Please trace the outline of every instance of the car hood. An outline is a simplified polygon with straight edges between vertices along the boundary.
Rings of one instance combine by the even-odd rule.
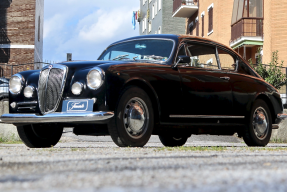
[[[111,61],[73,61],[71,62],[67,62],[57,63],[59,64],[67,66],[69,69],[74,70],[78,70],[83,69],[90,68],[104,64],[113,63],[117,63],[119,62]]]

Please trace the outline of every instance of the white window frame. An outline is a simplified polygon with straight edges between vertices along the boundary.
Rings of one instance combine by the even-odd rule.
[[[205,12],[204,10],[201,14],[201,19],[204,15],[205,17]]]
[[[210,4],[212,5],[209,5],[207,9],[209,13],[209,11],[210,8],[214,8],[214,3]]]
[[[158,30],[158,34],[161,34],[161,26],[159,26]]]
[[[150,20],[149,25],[149,33],[150,33],[152,29],[152,24]]]
[[[206,64],[210,64],[209,63],[213,64],[213,58],[212,58],[208,60],[207,59]]]
[[[158,10],[159,12],[162,8],[162,0],[158,0]]]
[[[151,1],[153,0],[149,0],[149,3],[153,2]]]
[[[152,8],[152,19],[154,19],[155,15],[155,7],[153,3]]]

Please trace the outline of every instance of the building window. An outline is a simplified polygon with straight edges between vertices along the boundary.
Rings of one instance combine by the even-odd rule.
[[[208,35],[209,35],[213,33],[213,4],[211,4],[208,8]]]
[[[154,5],[155,5],[155,15],[157,15],[157,6],[158,8],[157,4],[157,0]]]
[[[155,7],[153,3],[152,10],[152,19],[154,19],[155,13]]]
[[[199,25],[198,16],[195,21],[196,25],[196,36],[199,36]]]
[[[158,30],[158,34],[161,34],[161,27],[159,27]]]
[[[159,0],[158,3],[158,10],[161,10],[162,4],[162,0]]]
[[[41,25],[41,19],[39,15],[38,20],[38,41],[40,41]]]
[[[152,25],[150,20],[149,25],[149,33],[150,33],[152,29]]]
[[[143,31],[143,34],[146,29],[146,19],[145,17],[142,21],[142,33]]]
[[[153,2],[151,1],[153,0],[149,0],[149,3]]]
[[[155,31],[155,34],[157,34],[157,31]]]
[[[201,14],[202,22],[202,37],[204,37],[204,19],[205,13],[204,10]]]

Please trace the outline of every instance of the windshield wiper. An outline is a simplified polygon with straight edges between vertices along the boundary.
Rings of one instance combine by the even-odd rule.
[[[125,55],[119,55],[117,56],[113,59],[111,60],[118,60],[125,59],[129,59],[125,57],[130,56],[127,54]]]

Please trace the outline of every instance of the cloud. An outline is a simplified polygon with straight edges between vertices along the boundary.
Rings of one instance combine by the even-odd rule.
[[[139,1],[131,0],[107,0],[103,1],[77,0],[50,0],[45,2],[44,45],[44,59],[48,60],[61,61],[65,59],[65,54],[69,52],[73,53],[73,60],[82,59],[95,60],[103,50],[108,45],[115,41],[125,38],[138,35],[138,28],[135,30],[132,29],[132,12],[139,9]],[[54,6],[56,2],[57,6]]]
[[[98,10],[98,11],[88,16],[82,20],[81,20],[79,24],[79,28],[81,29],[79,32],[79,38],[80,38],[87,41],[97,42],[101,42],[105,40],[106,39],[110,39],[115,37],[122,33],[132,29],[131,19],[132,17],[132,9],[128,9],[124,8],[122,9],[116,9],[109,11]],[[95,23],[94,18],[98,18],[96,22]],[[129,13],[131,14],[126,14]]]

